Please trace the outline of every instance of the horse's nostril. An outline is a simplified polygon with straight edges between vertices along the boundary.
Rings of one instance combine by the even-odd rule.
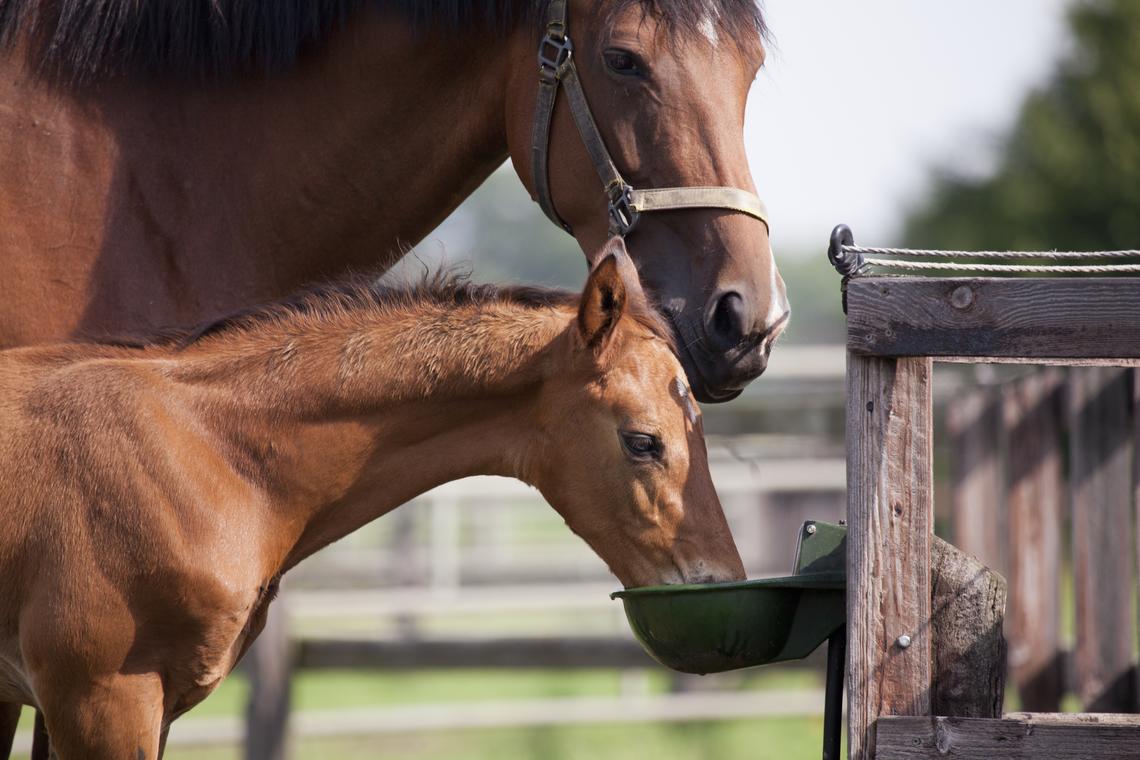
[[[741,295],[734,291],[729,291],[721,296],[714,309],[711,324],[713,336],[718,343],[725,347],[732,347],[739,343],[748,333],[748,322],[745,303]]]

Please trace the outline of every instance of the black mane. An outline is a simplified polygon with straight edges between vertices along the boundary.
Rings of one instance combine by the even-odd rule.
[[[501,34],[524,23],[536,23],[548,0],[0,0],[0,44],[10,46],[19,38],[29,39],[34,56],[44,72],[76,82],[123,74],[188,78],[215,78],[248,71],[274,72],[289,69],[306,50],[312,47],[364,5],[370,4],[404,14],[414,26]],[[668,22],[692,31],[710,13],[734,36],[765,31],[756,0],[614,0],[614,8],[637,4]]]

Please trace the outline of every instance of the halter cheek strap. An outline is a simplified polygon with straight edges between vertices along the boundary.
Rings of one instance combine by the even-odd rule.
[[[560,84],[565,91],[575,125],[607,195],[610,233],[624,237],[632,230],[642,212],[700,208],[719,208],[747,214],[769,225],[765,206],[758,196],[745,190],[731,187],[678,187],[638,190],[627,183],[612,160],[592,115],[573,60],[573,45],[568,33],[567,0],[551,0],[547,10],[545,32],[538,49],[539,86],[532,137],[532,176],[538,203],[548,218],[568,232],[573,231],[555,210],[549,185],[549,146],[552,118]]]

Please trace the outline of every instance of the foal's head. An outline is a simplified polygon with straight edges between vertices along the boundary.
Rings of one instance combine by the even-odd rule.
[[[575,321],[554,356],[555,370],[543,387],[539,419],[543,443],[530,477],[575,532],[587,542],[627,587],[652,584],[733,580],[745,577],[743,567],[710,477],[700,412],[673,350],[669,330],[645,302],[637,274],[619,239],[610,242],[586,282]]]

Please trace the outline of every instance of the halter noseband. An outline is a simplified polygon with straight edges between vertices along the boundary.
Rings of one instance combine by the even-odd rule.
[[[537,200],[547,217],[568,232],[572,229],[558,214],[554,207],[549,184],[549,145],[552,117],[560,83],[566,91],[572,116],[582,141],[605,189],[610,220],[610,233],[624,237],[635,227],[641,212],[696,208],[721,208],[747,214],[769,225],[764,203],[753,193],[733,187],[677,187],[637,190],[626,182],[612,160],[590,111],[573,59],[573,45],[568,34],[567,0],[551,0],[548,5],[545,32],[538,49],[539,85],[532,139],[532,171]]]

